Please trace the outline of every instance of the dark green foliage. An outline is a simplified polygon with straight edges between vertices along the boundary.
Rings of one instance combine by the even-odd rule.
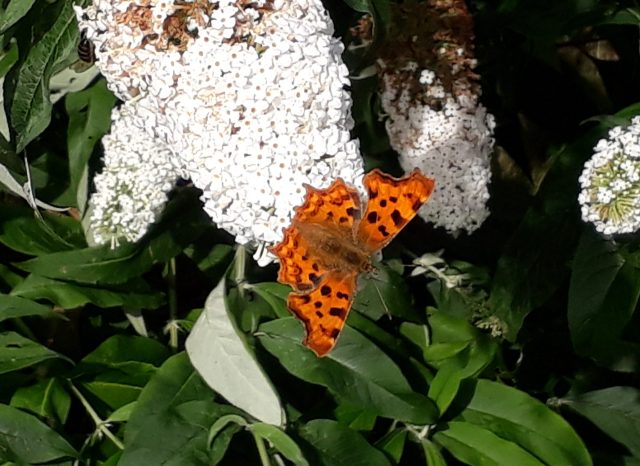
[[[100,138],[110,130],[111,110],[118,103],[101,78],[56,105],[50,102],[49,78],[75,61],[79,34],[70,1],[4,0],[0,5],[0,77],[4,77],[3,104],[12,139],[0,143],[0,465],[49,464],[141,465],[292,464],[301,466],[406,465],[576,466],[640,464],[640,340],[639,336],[640,252],[637,234],[608,240],[579,218],[578,177],[596,142],[612,127],[640,114],[640,58],[638,54],[640,7],[624,0],[471,1],[484,103],[497,121],[490,218],[476,234],[453,239],[416,221],[390,246],[375,273],[361,277],[359,293],[335,351],[320,360],[303,345],[303,327],[286,310],[287,287],[276,283],[275,267],[260,269],[202,213],[198,191],[176,186],[159,222],[136,244],[93,246],[78,218],[85,212],[93,172],[100,163]],[[363,54],[348,50],[344,55],[353,77],[353,114],[367,169],[378,165],[396,174],[399,168],[380,119],[377,77],[366,75],[388,33],[392,7],[387,0],[325,2],[336,24],[336,34],[350,42],[349,30],[366,11],[374,18],[373,43]],[[443,274],[419,268],[412,260],[442,248]],[[28,178],[23,161],[26,154],[40,207],[36,214],[20,190]],[[585,52],[594,40],[618,54],[615,60]],[[466,274],[464,284],[449,288],[448,276]]]

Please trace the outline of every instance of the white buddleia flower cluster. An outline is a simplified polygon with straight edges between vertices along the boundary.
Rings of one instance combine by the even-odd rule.
[[[91,200],[91,218],[93,240],[99,243],[111,243],[115,245],[121,239],[133,242],[141,238],[150,224],[156,220],[167,200],[167,193],[172,189],[177,177],[175,168],[172,162],[172,153],[165,145],[158,142],[141,129],[132,124],[132,119],[124,107],[123,111],[113,111],[111,134],[105,136],[102,141],[104,148],[104,170],[94,178],[96,191]]]
[[[348,71],[341,59],[343,45],[333,36],[333,23],[319,0],[286,1],[282,0],[135,0],[95,0],[88,8],[76,10],[80,26],[95,46],[98,67],[106,78],[110,87],[124,102],[131,127],[144,132],[156,143],[169,151],[174,178],[188,178],[201,190],[205,210],[217,225],[234,235],[238,243],[252,245],[257,248],[256,257],[262,265],[274,260],[265,247],[281,241],[283,227],[289,226],[295,207],[303,203],[304,182],[321,189],[340,176],[348,183],[359,184],[364,170],[358,144],[350,135],[353,124],[350,114],[351,99],[347,91]],[[111,160],[127,156],[125,145],[121,145],[123,152],[112,153]],[[162,167],[167,162],[163,151],[158,151],[158,162]],[[112,131],[112,138],[126,137]],[[102,222],[96,215],[94,223]]]
[[[584,221],[594,224],[597,231],[606,235],[610,235],[635,232],[640,229],[640,115],[631,119],[631,124],[624,128],[618,125],[609,131],[608,138],[600,140],[595,147],[593,156],[586,162],[580,178],[581,191],[578,197]]]
[[[475,231],[489,215],[490,156],[494,147],[493,131],[495,126],[494,119],[479,102],[480,90],[474,70],[477,61],[473,57],[473,23],[462,0],[429,0],[421,3],[397,7],[393,17],[401,24],[408,26],[395,32],[378,63],[382,90],[381,95],[382,107],[387,115],[386,126],[392,148],[399,154],[401,167],[408,172],[416,167],[436,179],[436,188],[429,202],[424,205],[419,213],[425,220],[445,229],[452,234]],[[411,21],[411,17],[424,18],[422,22]],[[409,26],[416,23],[416,32]]]

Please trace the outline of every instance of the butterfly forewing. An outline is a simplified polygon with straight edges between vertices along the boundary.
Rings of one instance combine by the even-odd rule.
[[[341,233],[350,236],[353,228],[360,216],[360,199],[357,190],[345,184],[342,179],[337,179],[331,186],[325,189],[316,189],[310,186],[306,186],[307,191],[304,204],[297,208],[294,220],[314,224],[318,224],[335,229]]]
[[[419,170],[414,170],[411,174],[403,178],[397,179],[376,169],[365,176],[364,183],[368,193],[368,202],[366,210],[359,224],[356,236],[357,242],[364,250],[371,254],[381,249],[389,243],[416,214],[422,205],[427,201],[434,189],[434,180],[424,176]]]

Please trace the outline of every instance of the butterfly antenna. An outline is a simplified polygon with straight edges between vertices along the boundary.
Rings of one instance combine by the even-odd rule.
[[[392,317],[389,309],[387,305],[377,284],[376,285],[375,281],[372,282],[381,301],[383,305],[385,313],[390,320]]]

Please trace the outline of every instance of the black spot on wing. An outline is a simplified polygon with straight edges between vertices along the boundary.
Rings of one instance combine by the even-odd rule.
[[[322,306],[322,302],[320,301],[315,301],[314,303],[314,307],[317,308],[321,308]]]
[[[343,319],[346,315],[346,310],[343,308],[334,307],[330,308],[329,313],[331,316],[338,317]]]
[[[317,317],[322,318],[324,317],[324,314],[322,312],[318,311],[316,311],[316,313]]]
[[[379,203],[380,206],[384,208],[385,207],[387,206],[387,201],[384,199],[382,199]]]
[[[387,231],[385,226],[384,225],[380,225],[379,227],[378,225],[378,231],[384,236],[382,237],[386,237],[390,235],[388,231]]]
[[[405,220],[403,216],[402,216],[400,212],[397,209],[393,211],[391,215],[391,218],[395,226],[397,226],[404,222]]]
[[[398,201],[398,198],[394,196],[390,196],[389,199],[390,202],[395,203]]]
[[[347,300],[349,299],[349,294],[338,291],[336,295],[338,299],[342,299]]]
[[[331,332],[330,337],[335,340],[339,335],[340,331],[339,329],[333,329]]]
[[[327,285],[325,285],[321,287],[320,291],[323,296],[330,296],[331,292],[331,287]]]
[[[367,215],[367,222],[372,223],[376,223],[378,219],[378,215],[377,212],[373,211]]]

